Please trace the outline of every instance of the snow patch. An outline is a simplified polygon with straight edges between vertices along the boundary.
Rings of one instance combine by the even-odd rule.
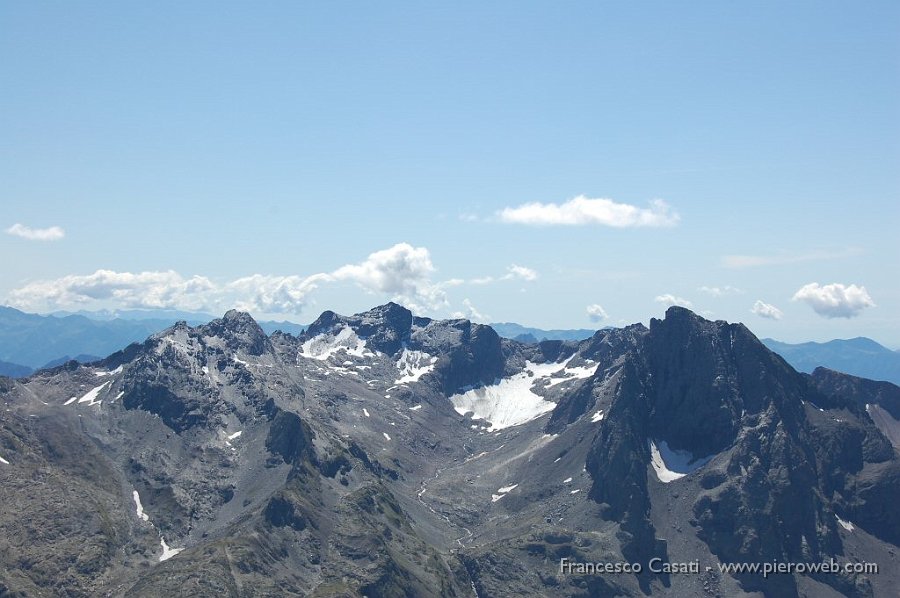
[[[340,352],[357,357],[372,357],[376,355],[368,350],[364,341],[349,326],[345,326],[335,335],[324,333],[316,336],[303,343],[301,347],[300,356],[302,357],[324,361]]]
[[[136,514],[138,518],[145,522],[149,522],[149,516],[144,512],[138,491],[134,490],[133,493],[133,499],[135,503],[136,507]]]
[[[121,365],[111,371],[100,371],[94,372],[94,375],[98,377],[102,377],[114,375],[122,372],[123,366]]]
[[[425,374],[433,371],[438,358],[422,351],[411,350],[404,348],[396,364],[397,369],[400,371],[400,376],[395,382],[395,384],[403,384],[418,381]]]
[[[591,421],[592,423],[601,422],[604,417],[604,415],[603,410],[598,410],[597,412],[593,414]]]
[[[569,477],[563,481],[564,484],[568,484],[568,483],[572,482],[573,477]]]
[[[419,404],[409,408],[409,410],[413,411],[417,411],[421,409],[423,405]]]
[[[165,541],[163,537],[160,537],[160,542],[163,552],[159,558],[159,562],[163,562],[175,556],[184,550],[184,548],[170,548]]]
[[[683,477],[707,464],[715,455],[700,458],[696,458],[688,451],[670,449],[665,441],[660,441],[658,446],[654,441],[650,439],[651,462],[659,480],[664,483],[669,483]]]
[[[574,355],[564,362],[562,372],[565,376],[551,378],[546,387],[551,387],[564,382],[579,379],[589,378],[595,373],[599,366],[598,365],[578,366],[569,367],[568,364],[575,356]]]
[[[465,461],[467,463],[474,460],[478,459],[489,454],[486,450],[476,455],[466,458]]]
[[[86,403],[90,406],[99,405],[102,401],[96,399],[102,389],[108,385],[111,381],[107,381],[99,386],[92,389],[80,398],[76,397],[72,397],[63,404],[65,405],[69,405],[77,401],[77,404]]]
[[[570,491],[570,494],[576,494],[580,492],[580,489],[577,489]]]
[[[386,433],[383,432],[383,435],[387,441],[391,441],[391,437]]]
[[[565,363],[536,364],[528,361],[523,372],[501,380],[495,384],[472,389],[449,397],[455,409],[461,416],[470,411],[474,414],[473,419],[484,419],[492,423],[488,431],[494,431],[528,422],[554,409],[557,404],[545,400],[531,390],[536,380],[547,377],[565,367]]]
[[[363,408],[363,413],[365,416],[366,417],[370,417],[370,415],[366,408]]]
[[[237,431],[227,436],[228,440],[234,440],[238,438],[242,435],[242,431]]]
[[[850,521],[846,521],[835,515],[838,522],[843,528],[849,532],[854,532],[855,527]]]
[[[8,461],[2,457],[0,457],[0,463],[7,465],[11,464]]]

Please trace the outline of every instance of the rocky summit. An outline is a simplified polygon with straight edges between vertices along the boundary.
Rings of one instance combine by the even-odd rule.
[[[388,304],[350,317],[326,311],[300,336],[277,332],[268,336],[248,314],[233,311],[201,327],[181,323],[93,364],[68,363],[18,380],[0,377],[0,596],[811,596],[895,596],[900,583],[900,454],[900,388],[827,370],[799,374],[740,324],[706,320],[685,309],[672,306],[661,321],[599,331],[587,340],[526,343],[501,338],[492,328],[463,320],[438,321],[415,316],[400,305]],[[798,570],[768,574],[733,565],[816,564],[837,563],[836,570]],[[560,564],[627,566],[628,571],[580,571]]]

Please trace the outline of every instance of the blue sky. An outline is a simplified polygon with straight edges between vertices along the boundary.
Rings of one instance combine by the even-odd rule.
[[[793,341],[864,335],[900,347],[900,285],[897,280],[900,167],[900,5],[893,2],[489,3],[135,3],[7,2],[0,5],[0,102],[1,302],[32,311],[160,306],[221,311],[235,304],[261,315],[307,322],[324,309],[353,313],[394,297],[433,317],[462,313],[484,321],[512,321],[543,327],[584,327],[646,321],[677,300],[712,318],[746,322],[758,335]]]

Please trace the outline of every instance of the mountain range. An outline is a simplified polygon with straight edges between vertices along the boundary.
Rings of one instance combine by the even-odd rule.
[[[92,364],[70,362],[20,380],[0,378],[0,595],[222,596],[892,596],[899,585],[900,514],[895,504],[900,492],[900,388],[822,368],[800,374],[740,324],[706,320],[683,308],[671,307],[660,321],[598,331],[585,340],[525,343],[503,338],[491,327],[460,320],[418,318],[400,305],[388,304],[349,317],[326,311],[300,335],[265,331],[247,314],[234,311],[197,327],[181,322]],[[720,571],[722,565],[838,562],[838,572],[764,574]],[[640,572],[588,576],[562,570],[561,559],[577,563],[638,563]],[[863,563],[875,563],[880,571],[861,571]]]
[[[798,371],[810,373],[821,366],[862,377],[900,384],[900,352],[889,349],[870,339],[863,337],[850,339],[837,339],[822,343],[811,342],[796,344],[789,344],[766,338],[761,341],[768,347],[782,356]]]
[[[0,306],[0,375],[18,377],[26,375],[37,369],[55,365],[70,359],[89,360],[108,355],[170,326],[180,320],[200,325],[214,318],[205,314],[182,312],[135,310],[115,312],[59,312],[55,315],[40,315],[23,312],[14,308]],[[305,326],[288,322],[270,322],[260,322],[264,330],[271,332],[278,330],[299,334]]]
[[[170,310],[135,310],[58,312],[48,315],[29,314],[9,307],[0,307],[0,375],[17,378],[26,376],[39,368],[58,366],[71,359],[86,363],[100,358],[181,321],[195,326],[215,319],[211,314]],[[765,345],[782,356],[798,371],[809,373],[820,366],[858,376],[900,384],[900,352],[891,350],[864,336],[853,339],[791,344],[767,338],[761,340]],[[588,329],[560,329],[546,330],[508,322],[488,324],[501,337],[528,343],[550,340],[580,341],[592,337],[596,331]],[[267,334],[278,330],[297,335],[305,330],[307,326],[286,321],[263,321],[258,323]]]

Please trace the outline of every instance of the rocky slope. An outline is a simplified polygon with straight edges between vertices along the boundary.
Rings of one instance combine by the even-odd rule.
[[[590,596],[645,595],[890,596],[898,584],[900,461],[896,448],[897,388],[831,372],[797,373],[741,325],[707,321],[682,308],[670,308],[664,320],[598,333],[586,340],[522,343],[500,338],[493,329],[463,320],[433,321],[390,303],[351,317],[325,312],[301,336],[265,332],[247,315],[235,311],[197,328],[181,323],[87,367],[74,362],[20,380],[0,379],[0,595],[221,596]],[[881,573],[791,574],[720,574],[719,562],[821,562],[878,562]],[[579,575],[558,569],[563,557],[576,561],[643,563],[640,574]],[[698,561],[698,573],[654,573],[648,567],[653,558],[672,563]]]

